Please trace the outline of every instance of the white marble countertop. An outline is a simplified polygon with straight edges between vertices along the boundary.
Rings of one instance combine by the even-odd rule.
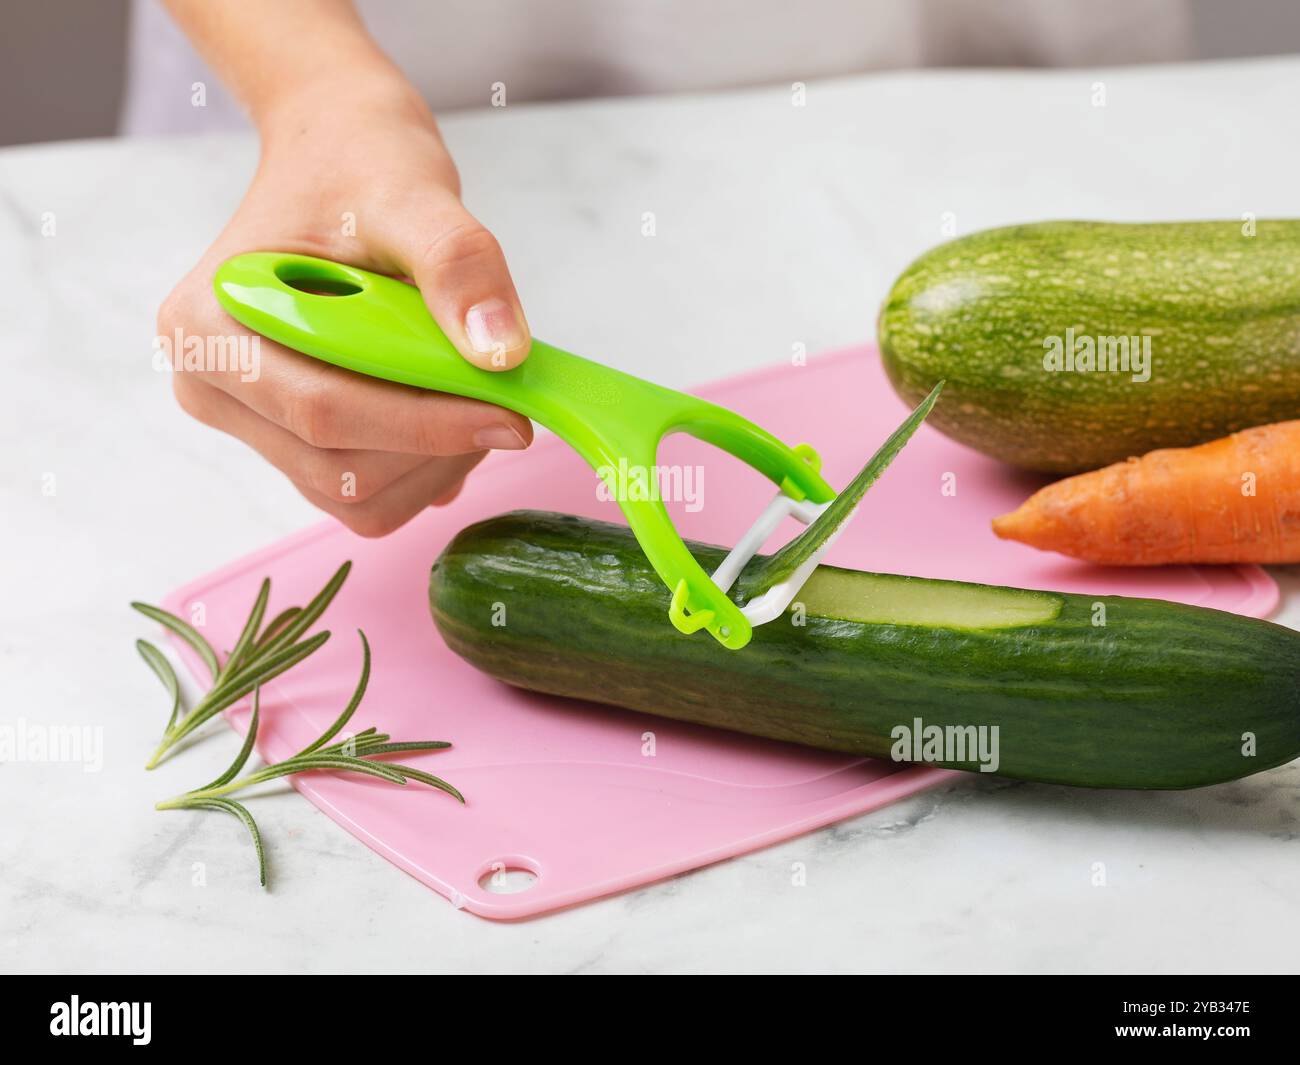
[[[448,971],[1226,971],[1295,970],[1300,942],[1300,772],[1295,764],[1234,784],[1188,793],[1096,793],[972,777],[781,846],[531,922],[493,923],[459,911],[364,847],[291,791],[257,801],[274,866],[273,891],[260,892],[240,826],[219,817],[153,814],[152,801],[182,788],[205,758],[216,771],[231,752],[221,743],[198,746],[184,771],[139,769],[161,726],[162,697],[130,646],[150,629],[126,609],[317,518],[281,477],[241,445],[188,421],[149,362],[154,309],[234,208],[255,162],[252,138],[82,143],[0,150],[0,354],[4,362],[0,630],[0,717],[103,727],[103,771],[64,765],[0,765],[0,969],[64,971]],[[1101,72],[900,74],[809,85],[806,108],[792,108],[788,90],[528,107],[450,116],[444,125],[473,207],[501,238],[538,335],[679,387],[785,359],[796,341],[813,351],[866,340],[888,283],[912,256],[939,240],[948,211],[958,231],[1044,218],[1142,219],[1295,215],[1300,146],[1293,134],[1300,59]],[[1281,619],[1300,624],[1300,572],[1277,571],[1287,593]],[[656,212],[657,237],[640,236],[641,212]],[[806,863],[807,886],[792,887],[791,863]],[[1094,83],[1105,82],[1106,107],[1093,107]],[[193,884],[195,863],[206,865],[206,886]]]

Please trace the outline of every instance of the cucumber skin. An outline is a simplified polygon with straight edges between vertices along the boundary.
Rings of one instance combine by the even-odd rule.
[[[934,248],[912,263],[897,280],[879,313],[878,336],[885,370],[902,399],[915,404],[941,378],[948,383],[927,423],[987,455],[1032,470],[1067,473],[1095,468],[1158,448],[1192,446],[1247,427],[1300,417],[1300,220],[1261,220],[1253,237],[1243,236],[1241,222],[1131,224],[1048,222],[981,231]],[[1120,372],[1045,372],[1043,338],[1063,335],[1070,326],[1077,336],[1126,336],[1152,333],[1152,378],[1143,384]]]
[[[1300,633],[1267,622],[1155,600],[1061,594],[1062,612],[1049,623],[995,631],[856,623],[809,616],[803,628],[790,624],[790,615],[757,628],[749,646],[728,651],[709,638],[680,635],[667,621],[668,593],[626,527],[564,515],[518,511],[470,526],[449,544],[432,568],[429,594],[433,619],[448,646],[475,667],[512,685],[834,751],[889,759],[892,728],[920,717],[925,725],[1000,726],[1000,776],[1080,786],[1118,788],[1188,788],[1236,779],[1300,756]],[[724,557],[721,548],[687,544],[707,570]],[[1241,755],[1245,731],[1258,738],[1255,757]],[[1093,604],[1106,604],[1107,626],[1092,625]],[[495,603],[505,604],[505,626],[491,625]],[[971,764],[932,763],[969,771]]]

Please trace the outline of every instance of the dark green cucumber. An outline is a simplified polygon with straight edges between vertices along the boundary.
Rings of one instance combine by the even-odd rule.
[[[1185,788],[1232,780],[1300,756],[1300,634],[1272,623],[1155,600],[1046,593],[821,567],[799,595],[804,608],[756,629],[751,643],[739,652],[680,634],[667,622],[668,593],[626,527],[564,515],[520,511],[471,526],[456,537],[433,565],[429,595],[433,617],[448,646],[476,667],[513,685],[830,750],[884,758],[917,750],[897,751],[898,727],[997,728],[999,774],[1023,779],[1095,787]],[[691,544],[692,553],[709,570],[724,557],[720,548]],[[960,769],[978,769],[972,750],[969,757],[919,759]]]
[[[945,395],[928,422],[964,444],[1022,468],[1068,473],[1095,468],[1158,448],[1195,445],[1250,426],[1300,417],[1300,220],[1153,224],[1041,223],[982,231],[935,248],[907,267],[881,309],[877,333],[886,371],[902,398],[914,404],[939,380],[946,379]],[[1074,369],[1060,369],[1068,342]],[[1149,347],[1150,361],[1145,371],[1137,364]]]

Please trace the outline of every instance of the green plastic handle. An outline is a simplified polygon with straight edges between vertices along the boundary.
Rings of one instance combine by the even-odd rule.
[[[418,288],[398,280],[330,261],[296,254],[263,252],[238,255],[219,266],[214,279],[215,294],[222,307],[243,325],[287,347],[353,371],[416,387],[451,393],[503,406],[538,422],[563,438],[615,489],[615,470],[654,468],[660,439],[679,430],[726,450],[760,471],[794,498],[825,502],[836,494],[818,473],[820,461],[808,445],[790,448],[759,427],[723,407],[654,384],[534,340],[529,357],[515,369],[492,373],[463,359],[429,314]],[[752,634],[750,623],[688,552],[660,499],[624,498],[626,491],[614,493],[643,551],[672,594],[669,615],[676,628],[687,633],[704,628],[727,648],[743,648]]]

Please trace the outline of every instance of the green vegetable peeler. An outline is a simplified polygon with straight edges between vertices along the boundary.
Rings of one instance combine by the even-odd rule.
[[[742,607],[726,595],[740,571],[787,514],[812,523],[837,495],[819,474],[820,458],[807,444],[790,448],[760,427],[718,405],[641,380],[534,340],[529,358],[513,370],[494,372],[480,369],[462,358],[434,321],[416,287],[398,280],[323,259],[288,253],[248,253],[226,260],[215,273],[214,290],[223,308],[245,326],[285,346],[350,370],[407,385],[465,396],[509,408],[549,428],[576,450],[610,484],[617,469],[654,468],[659,441],[666,435],[680,430],[725,450],[759,470],[780,487],[776,497],[714,575],[706,573],[687,550],[660,499],[615,495],[643,551],[671,592],[670,621],[685,634],[704,628],[725,647],[738,650],[750,640],[753,626],[780,616],[824,552],[804,560],[798,571]]]

